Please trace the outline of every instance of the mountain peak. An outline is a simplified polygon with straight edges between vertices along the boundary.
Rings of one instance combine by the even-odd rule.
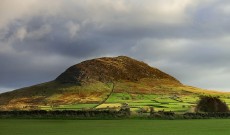
[[[105,57],[88,60],[72,66],[69,68],[59,76],[55,80],[58,81],[62,83],[73,83],[80,84],[86,82],[96,81],[105,82],[111,82],[115,81],[124,80],[132,81],[134,82],[144,78],[159,79],[165,79],[180,83],[180,82],[171,76],[155,68],[151,67],[145,63],[131,58],[126,56],[119,56],[117,57]]]

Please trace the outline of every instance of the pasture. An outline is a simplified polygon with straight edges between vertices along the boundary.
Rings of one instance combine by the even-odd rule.
[[[174,95],[170,95],[142,94],[130,94],[125,92],[123,93],[112,93],[107,100],[103,103],[102,104],[84,103],[79,104],[79,103],[69,105],[49,106],[39,106],[39,109],[44,110],[72,110],[93,109],[119,109],[122,104],[125,103],[131,108],[131,111],[135,113],[137,111],[141,109],[139,108],[144,108],[148,113],[150,109],[150,107],[154,107],[154,111],[160,111],[165,110],[163,111],[184,112],[193,112],[196,105],[200,98],[196,95],[179,95],[181,96]],[[230,108],[230,100],[228,96],[226,97],[222,96],[221,99],[222,100],[227,103],[227,104]]]
[[[230,134],[230,120],[226,119],[218,120],[220,119],[197,120],[132,120],[134,119],[126,120],[37,120],[21,119],[23,120],[15,119],[0,119],[0,135],[218,135],[226,135]]]

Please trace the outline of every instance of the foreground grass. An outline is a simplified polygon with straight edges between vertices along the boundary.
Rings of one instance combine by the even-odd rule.
[[[218,135],[226,135],[230,134],[230,120],[226,119],[220,120],[176,120],[171,121],[165,120],[24,120],[4,119],[0,119],[0,135],[61,135]]]

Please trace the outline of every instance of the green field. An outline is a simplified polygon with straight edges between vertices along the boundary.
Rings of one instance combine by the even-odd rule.
[[[119,110],[120,106],[124,103],[128,104],[128,105],[134,113],[143,108],[147,110],[148,113],[150,111],[150,107],[153,107],[155,111],[162,111],[185,112],[194,112],[194,109],[196,105],[200,98],[196,95],[181,95],[177,96],[167,95],[145,94],[131,94],[124,92],[126,93],[112,93],[105,102],[104,102],[100,104],[87,104],[87,103],[67,105],[60,105],[55,107],[47,106],[39,106],[40,109],[45,110],[72,110],[93,109],[114,109]],[[224,97],[224,96],[220,98],[230,107],[230,101],[229,97]]]
[[[197,102],[199,98],[195,96],[182,96],[174,98],[174,97],[168,95],[140,94],[117,93],[112,93],[108,99],[103,103],[96,108],[104,109],[102,108],[108,108],[112,109],[113,108],[117,108],[117,110],[122,103],[127,103],[130,107],[132,111],[138,110],[141,108],[146,108],[153,107],[155,111],[160,111],[162,110],[167,111],[182,112],[186,112],[190,110]],[[91,109],[95,108],[98,104],[73,104],[71,105],[60,105],[55,107],[47,106],[40,106],[39,108],[43,110],[80,110],[85,108],[86,109]]]
[[[0,135],[226,135],[230,134],[230,120],[226,119],[220,120],[215,119],[203,120],[145,120],[20,120],[0,119]]]
[[[160,111],[164,110],[165,111],[184,112],[190,111],[191,108],[196,104],[199,99],[197,96],[191,96],[193,95],[186,96],[188,95],[175,97],[169,95],[165,95],[147,94],[138,94],[118,93],[113,93],[108,99],[105,103],[107,104],[122,103],[127,103],[130,107],[133,110],[137,110],[141,108],[146,108],[153,107],[155,111]]]

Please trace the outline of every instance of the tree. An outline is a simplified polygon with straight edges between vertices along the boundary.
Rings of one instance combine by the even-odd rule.
[[[226,103],[222,101],[217,97],[206,96],[202,96],[196,107],[196,112],[228,112],[229,110],[229,109]]]

